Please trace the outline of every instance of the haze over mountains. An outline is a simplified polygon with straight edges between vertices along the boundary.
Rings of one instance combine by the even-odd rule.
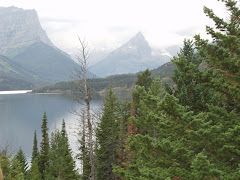
[[[148,69],[154,69],[162,65],[167,62],[169,62],[172,55],[166,51],[158,50],[151,48],[141,32],[139,32],[126,43],[117,49],[113,51],[106,57],[101,61],[89,68],[90,71],[100,77],[104,77],[116,74],[123,74],[134,73]]]
[[[0,90],[19,89],[26,89],[33,88],[40,85],[51,84],[62,81],[67,81],[72,80],[71,75],[75,67],[80,67],[76,62],[72,60],[70,56],[55,46],[48,37],[46,33],[42,28],[35,10],[24,10],[20,8],[12,7],[4,8],[0,6]],[[166,51],[152,49],[140,31],[126,43],[110,53],[97,63],[89,68],[89,76],[92,76],[91,72],[99,77],[104,77],[116,74],[123,74],[134,73],[148,69],[154,69],[169,61],[176,51],[176,47],[170,49]]]

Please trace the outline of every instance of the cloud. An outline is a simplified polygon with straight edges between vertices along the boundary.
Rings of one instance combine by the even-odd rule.
[[[197,34],[200,28],[201,30],[201,27],[197,26],[190,26],[192,27],[187,27],[187,28],[176,31],[174,33],[180,36],[185,36],[183,37],[189,36],[193,36]]]
[[[125,42],[133,36],[139,31],[143,32],[150,44],[157,47],[161,47],[181,43],[186,36],[193,36],[195,33],[204,32],[205,26],[208,22],[203,12],[203,4],[215,10],[218,15],[224,15],[224,7],[221,2],[217,2],[216,0],[170,0],[166,1],[156,0],[100,0],[70,0],[66,1],[52,0],[43,0],[39,1],[33,0],[0,0],[0,6],[15,6],[26,9],[36,9],[37,11],[43,28],[47,33],[55,44],[61,48],[68,46],[68,48],[74,47],[79,43],[75,40],[77,34],[84,37],[91,42],[92,46],[98,46],[95,48],[110,47],[114,48]]]

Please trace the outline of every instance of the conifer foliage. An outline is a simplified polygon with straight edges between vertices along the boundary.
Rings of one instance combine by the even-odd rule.
[[[75,162],[72,157],[72,153],[70,148],[69,145],[64,119],[62,123],[62,127],[61,131],[57,130],[51,134],[51,139],[49,155],[49,164],[46,175],[47,179],[57,179],[66,180],[70,179],[72,180],[79,179],[77,172],[75,169]]]
[[[43,116],[41,130],[42,128],[42,140],[40,144],[41,149],[40,149],[39,164],[39,170],[42,175],[42,178],[45,179],[45,174],[49,161],[49,142],[48,131],[47,122],[48,122],[46,113],[45,111]]]
[[[111,87],[110,88],[108,93],[106,96],[103,110],[103,114],[100,120],[96,134],[97,140],[99,147],[96,151],[97,161],[98,159],[97,168],[97,179],[105,179],[103,180],[112,179],[117,179],[117,177],[113,174],[112,170],[113,165],[117,164],[118,157],[119,141],[119,132],[120,128],[119,127],[120,118],[119,110],[120,104],[117,99]]]
[[[178,66],[172,79],[175,83],[174,88],[168,89],[170,94],[165,93],[164,98],[157,96],[152,89],[139,86],[136,87],[137,101],[137,115],[134,121],[137,128],[137,134],[130,136],[128,140],[131,156],[125,161],[124,166],[118,166],[114,168],[114,172],[123,179],[198,179],[202,180],[207,179],[239,179],[239,159],[240,115],[239,110],[240,96],[239,75],[240,71],[239,64],[239,37],[240,11],[236,5],[237,1],[227,0],[222,0],[225,4],[229,12],[229,21],[221,19],[214,14],[213,11],[205,7],[204,11],[210,18],[214,20],[216,27],[214,28],[207,27],[207,33],[212,36],[214,42],[210,43],[206,40],[201,39],[199,35],[195,36],[195,44],[198,51],[194,54],[193,42],[185,40],[184,45],[178,56],[174,58],[173,62]]]
[[[36,131],[35,129],[34,134],[33,146],[32,157],[31,162],[33,163],[35,159],[36,161],[39,155],[38,147],[37,140],[37,136]]]

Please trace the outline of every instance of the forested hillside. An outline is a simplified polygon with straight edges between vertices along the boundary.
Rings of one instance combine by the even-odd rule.
[[[121,94],[123,93],[127,94],[123,97],[129,96],[132,94],[131,93],[135,86],[135,81],[137,80],[137,76],[142,73],[140,72],[136,74],[131,74],[115,75],[104,78],[97,78],[89,79],[89,85],[91,89],[94,94],[106,94],[106,90],[109,88],[110,84],[119,97],[122,97]],[[32,92],[37,93],[69,93],[73,92],[77,85],[77,81],[72,81],[70,82],[63,82],[57,83],[54,85],[48,86],[41,88],[36,89]],[[156,69],[150,71],[152,75],[150,76],[153,78],[160,77],[160,79],[171,84],[172,85],[171,77],[173,74],[174,68],[176,67],[174,63],[170,62],[163,65]]]
[[[132,100],[124,101],[118,99],[110,86],[105,97],[103,109],[97,120],[95,131],[86,123],[86,119],[90,121],[92,116],[87,116],[86,111],[90,112],[90,105],[87,86],[85,86],[86,93],[84,101],[87,108],[79,113],[82,124],[78,138],[79,149],[77,158],[81,160],[79,173],[76,169],[69,144],[64,120],[61,130],[57,130],[48,138],[47,117],[44,112],[42,127],[42,140],[40,144],[40,153],[38,150],[36,134],[34,136],[32,163],[31,167],[27,170],[26,158],[24,158],[20,149],[16,156],[10,161],[5,151],[0,151],[0,162],[4,179],[11,179],[98,179],[105,180],[110,179],[137,180],[141,179],[172,180],[203,180],[214,179],[235,180],[240,179],[240,69],[240,10],[237,6],[237,2],[232,0],[222,0],[229,14],[228,21],[215,15],[211,9],[204,7],[205,14],[215,22],[215,27],[206,26],[206,31],[212,38],[214,42],[204,39],[199,35],[194,36],[194,40],[184,40],[184,44],[179,53],[171,62],[176,66],[171,78],[174,85],[164,83],[158,78],[151,78],[156,71],[147,70],[135,76],[135,88],[132,93]],[[95,136],[94,146],[89,142],[90,133]],[[94,148],[94,152],[89,151]]]

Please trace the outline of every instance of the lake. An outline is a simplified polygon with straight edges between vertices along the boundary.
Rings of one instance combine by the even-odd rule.
[[[57,127],[61,127],[62,120],[65,120],[71,143],[72,148],[75,149],[75,142],[72,132],[75,125],[78,117],[72,113],[72,110],[81,110],[83,106],[75,101],[73,101],[71,96],[67,95],[53,94],[41,94],[25,93],[21,91],[20,94],[18,92],[12,93],[3,92],[2,95],[0,91],[0,146],[8,142],[13,150],[17,151],[19,148],[21,146],[26,155],[30,158],[32,151],[34,130],[37,130],[38,146],[41,141],[41,130],[42,118],[45,111],[48,117],[49,137],[53,130]],[[96,100],[91,102],[94,109],[100,109],[102,102],[101,100]]]

